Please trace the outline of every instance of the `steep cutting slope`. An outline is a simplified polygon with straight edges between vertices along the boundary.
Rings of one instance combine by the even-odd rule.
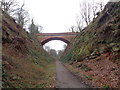
[[[105,9],[100,13],[98,17],[94,19],[94,21],[90,23],[90,25],[80,32],[78,36],[75,39],[74,43],[68,47],[64,55],[61,59],[62,61],[67,63],[68,62],[67,66],[72,70],[80,74],[80,76],[84,78],[89,82],[90,82],[92,86],[97,87],[117,87],[120,85],[119,81],[119,77],[120,59],[120,2],[109,2],[105,7]]]
[[[42,88],[49,87],[54,87],[54,62],[50,56],[45,52],[40,44],[36,39],[32,39],[27,32],[23,29],[22,29],[20,25],[16,24],[15,20],[13,19],[4,12],[2,14],[2,22],[1,21],[0,23],[2,23],[2,31],[3,31],[2,38],[3,51],[2,52],[2,59],[3,75],[2,82],[3,84],[3,88],[39,88],[44,87]]]

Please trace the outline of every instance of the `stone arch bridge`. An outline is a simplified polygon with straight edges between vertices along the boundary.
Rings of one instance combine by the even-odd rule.
[[[43,45],[48,42],[52,40],[60,40],[68,44],[72,42],[70,41],[75,38],[78,33],[72,32],[67,32],[65,33],[42,33],[36,34],[37,38],[41,43]]]

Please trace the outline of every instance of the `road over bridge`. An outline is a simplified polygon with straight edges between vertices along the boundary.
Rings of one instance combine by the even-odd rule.
[[[43,45],[48,42],[52,40],[60,40],[68,44],[72,42],[70,41],[75,38],[78,33],[72,32],[67,32],[63,33],[42,33],[36,34],[37,36],[37,38],[41,43]]]

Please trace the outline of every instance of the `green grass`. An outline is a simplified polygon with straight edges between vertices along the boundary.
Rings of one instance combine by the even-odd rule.
[[[83,75],[83,77],[89,79],[87,80],[92,80],[93,78],[92,77],[87,75]]]
[[[108,85],[105,85],[102,87],[107,89],[111,87]]]
[[[18,88],[22,88],[26,87],[31,88],[36,87],[45,88],[50,86],[54,86],[53,84],[54,82],[52,81],[54,81],[52,77],[56,76],[55,75],[55,69],[54,60],[51,60],[53,59],[49,56],[46,55],[48,54],[42,53],[34,49],[30,48],[29,49],[29,56],[28,56],[25,58],[24,59],[24,60],[15,60],[17,59],[13,57],[8,55],[6,56],[7,55],[3,54],[4,59],[9,61],[11,63],[16,66],[17,64],[17,68],[21,67],[21,66],[18,65],[20,65],[19,62],[22,61],[23,63],[30,64],[30,66],[32,66],[31,68],[32,70],[32,67],[39,68],[37,69],[39,72],[38,74],[40,75],[40,77],[42,82],[41,83],[37,85],[37,82],[36,85],[35,85],[31,83],[29,83],[30,80],[29,79],[25,79],[26,81],[26,83],[23,79],[23,78],[18,77],[22,75],[17,76],[16,74],[12,74],[8,73],[8,72],[4,67],[3,65],[3,82],[2,82],[4,86],[5,87],[10,88],[14,87]],[[21,72],[24,70],[20,70],[22,71],[18,71],[20,72],[23,74],[28,74],[26,73],[28,72],[24,73]],[[34,76],[30,79],[32,80],[33,78],[35,84]],[[34,73],[29,72],[31,76]],[[38,76],[38,75],[35,75],[35,77]],[[39,70],[39,69],[41,70],[40,72]],[[39,73],[41,72],[41,74],[40,74]],[[23,67],[24,67],[23,65],[22,68]],[[25,59],[25,62],[24,61]]]

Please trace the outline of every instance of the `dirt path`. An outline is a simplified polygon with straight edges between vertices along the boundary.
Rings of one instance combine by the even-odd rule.
[[[82,81],[80,81],[76,76],[75,78],[75,74],[74,76],[70,71],[65,68],[63,64],[61,64],[61,62],[57,60],[56,61],[56,69],[57,77],[56,75],[57,83],[56,82],[57,86],[56,84],[57,88],[90,88],[88,86],[82,83]]]

